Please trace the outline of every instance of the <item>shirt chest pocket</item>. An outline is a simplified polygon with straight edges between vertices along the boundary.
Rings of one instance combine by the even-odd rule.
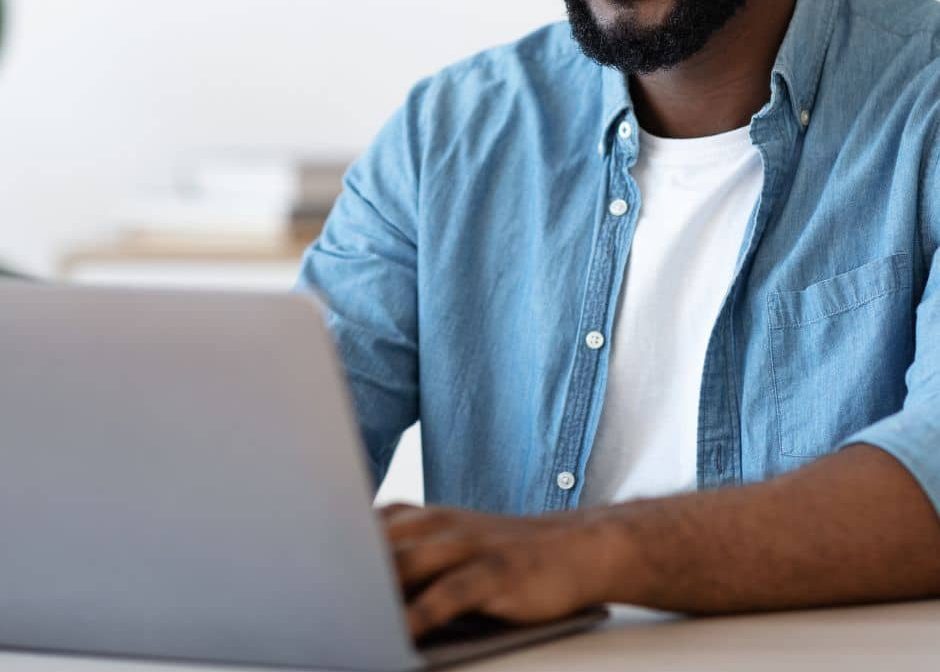
[[[911,318],[911,260],[908,254],[898,254],[871,262],[848,272],[812,285],[803,290],[773,292],[768,298],[771,369],[776,417],[776,438],[781,455],[799,458],[815,458],[832,452],[838,443],[857,431],[896,411],[903,403],[904,389],[896,389],[897,371],[907,368],[911,354],[908,323]]]

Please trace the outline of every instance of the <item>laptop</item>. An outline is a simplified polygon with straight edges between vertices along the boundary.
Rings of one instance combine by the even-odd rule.
[[[429,647],[414,647],[407,632],[403,602],[372,502],[373,488],[340,365],[319,308],[312,298],[294,295],[238,294],[87,288],[0,282],[0,527],[0,648],[316,669],[397,672],[450,664],[582,630],[606,616],[598,610],[540,628],[492,628],[465,621],[457,639],[440,632]]]

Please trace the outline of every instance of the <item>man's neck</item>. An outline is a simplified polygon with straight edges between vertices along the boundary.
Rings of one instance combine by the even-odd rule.
[[[723,28],[714,35],[703,50],[675,68],[632,77],[630,84],[637,115],[641,126],[648,131],[661,137],[682,138],[704,137],[744,127],[769,99],[771,71],[793,15],[795,0],[765,0],[757,3],[752,0]]]

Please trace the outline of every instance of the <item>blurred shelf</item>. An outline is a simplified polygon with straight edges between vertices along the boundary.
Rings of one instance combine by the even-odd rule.
[[[108,241],[74,248],[66,252],[59,260],[58,270],[61,277],[70,277],[77,268],[91,264],[150,262],[264,263],[290,261],[298,261],[316,235],[300,236],[268,237],[243,235],[229,236],[192,236],[128,233]]]
[[[130,232],[92,244],[87,244],[67,250],[58,260],[57,275],[63,280],[97,284],[188,286],[196,288],[271,289],[289,289],[295,281],[304,251],[315,238],[318,231],[312,230],[305,234],[272,236],[242,234],[224,235],[189,235],[142,232]]]

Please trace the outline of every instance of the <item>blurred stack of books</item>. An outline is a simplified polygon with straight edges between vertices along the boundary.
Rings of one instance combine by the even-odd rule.
[[[193,162],[176,179],[172,189],[142,196],[118,208],[113,215],[125,241],[132,240],[139,246],[199,249],[203,247],[214,249],[282,249],[286,246],[309,243],[319,235],[326,218],[342,188],[342,177],[349,162],[339,161],[325,162],[295,159],[221,156],[205,158]]]
[[[133,196],[129,202],[113,209],[109,218],[114,235],[68,247],[59,255],[57,270],[60,279],[109,284],[284,290],[294,285],[303,251],[318,236],[342,186],[342,177],[348,162],[218,153],[188,161],[167,187]]]

